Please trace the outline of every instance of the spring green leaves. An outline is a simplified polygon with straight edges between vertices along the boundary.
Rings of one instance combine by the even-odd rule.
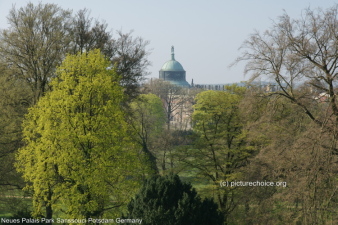
[[[132,196],[137,183],[135,179],[141,171],[139,157],[127,134],[127,125],[121,105],[123,98],[123,91],[119,83],[119,79],[114,70],[110,69],[110,63],[102,55],[98,49],[82,54],[67,56],[57,71],[57,77],[51,81],[52,91],[46,94],[35,106],[31,108],[23,124],[26,146],[18,151],[16,168],[23,176],[28,183],[28,188],[34,191],[34,216],[41,216],[43,207],[52,212],[63,212],[70,217],[83,218],[102,216],[108,209],[120,206]]]

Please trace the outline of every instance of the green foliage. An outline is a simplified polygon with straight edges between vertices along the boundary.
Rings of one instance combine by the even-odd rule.
[[[22,139],[21,124],[28,107],[31,101],[32,96],[28,86],[25,82],[12,76],[13,71],[0,61],[0,140],[0,192],[3,195],[7,195],[8,191],[22,188],[24,186],[22,177],[16,172],[14,165],[16,150],[23,144]],[[3,210],[2,205],[4,205],[4,209],[9,210],[8,203],[5,198],[0,198],[0,212]]]
[[[27,187],[34,191],[33,200],[34,216],[42,215],[42,208],[46,207],[50,211],[58,212],[63,211],[71,218],[101,217],[107,208],[119,207],[129,200],[137,186],[135,178],[141,171],[138,156],[132,143],[128,138],[127,127],[120,104],[124,97],[122,89],[119,85],[119,79],[114,70],[108,69],[110,63],[101,55],[100,51],[96,50],[85,54],[69,55],[58,69],[58,77],[51,82],[53,90],[44,97],[33,107],[29,111],[23,124],[26,146],[20,149],[17,155],[17,170],[23,174],[24,179],[28,182]]]
[[[242,129],[243,127],[243,123],[240,117],[239,106],[246,88],[231,86],[228,91],[224,92],[218,91],[207,91],[199,93],[195,98],[196,102],[194,106],[195,110],[193,114],[194,130],[197,135],[195,143],[195,147],[199,150],[193,150],[197,159],[202,161],[206,171],[214,171],[213,167],[224,176],[220,176],[220,174],[211,172],[209,173],[213,181],[220,179],[226,179],[233,175],[233,169],[241,166],[243,160],[250,156],[252,148],[245,144],[245,134]],[[208,163],[205,157],[209,158],[212,163]]]
[[[242,202],[247,202],[248,206],[245,213],[247,220],[255,224],[331,224],[328,219],[331,213],[335,211],[335,188],[337,183],[335,173],[337,165],[331,161],[338,159],[331,152],[335,145],[335,138],[327,132],[321,132],[301,108],[288,99],[277,95],[263,95],[257,93],[246,100],[246,104],[242,106],[247,114],[256,114],[247,125],[248,133],[247,140],[255,143],[259,149],[258,153],[242,171],[245,180],[259,180],[282,181],[287,183],[287,188],[276,187],[252,188],[246,187],[245,192],[242,196]],[[319,107],[315,101],[308,100],[308,107],[313,109],[314,115],[320,115],[327,118],[325,109]]]
[[[154,94],[142,94],[130,104],[133,111],[133,118],[138,122],[134,125],[137,132],[138,130],[139,135],[148,139],[159,134],[163,130],[163,126],[165,123],[165,116],[164,111],[162,107],[162,102],[160,98]]]
[[[137,96],[138,92],[138,82],[147,74],[146,69],[150,64],[147,57],[150,53],[146,48],[149,42],[140,37],[133,37],[132,32],[124,33],[118,30],[116,39],[112,38],[112,32],[107,31],[108,24],[94,19],[89,16],[88,10],[82,9],[73,17],[71,10],[65,10],[55,4],[43,3],[34,4],[30,2],[25,7],[16,8],[14,5],[7,16],[9,28],[0,31],[0,54],[5,63],[15,70],[15,75],[24,80],[30,87],[33,92],[34,105],[51,87],[49,82],[55,75],[56,66],[59,66],[67,53],[75,54],[78,52],[84,53],[95,49],[101,49],[102,53],[107,57],[116,68],[116,72],[121,76],[120,83],[124,88],[123,91],[128,95],[125,99],[131,99]]]
[[[177,225],[206,224],[223,224],[223,217],[217,209],[217,205],[210,199],[206,199],[202,201],[190,184],[186,183],[182,183],[177,175],[168,175],[163,177],[159,176],[155,176],[145,181],[145,182],[137,195],[128,205],[128,218],[142,218],[143,220],[142,224],[152,225],[150,224]]]
[[[156,173],[158,173],[156,158],[153,147],[154,142],[158,139],[160,134],[162,133],[165,122],[165,116],[164,111],[162,107],[162,103],[160,98],[153,94],[141,94],[135,99],[131,102],[130,106],[132,110],[132,114],[131,118],[129,122],[131,125],[135,133],[134,138],[139,145],[141,146],[143,151],[147,156],[151,166],[152,170]]]
[[[31,216],[31,199],[22,196],[20,190],[15,190],[17,191],[5,191],[1,192],[0,201],[0,218],[3,217],[15,219],[22,218],[30,218]]]
[[[254,148],[249,145],[246,141],[246,133],[243,128],[244,122],[241,117],[239,106],[246,92],[245,88],[234,85],[226,87],[227,91],[205,91],[198,94],[195,99],[196,103],[194,106],[195,111],[192,116],[194,132],[192,145],[181,149],[181,154],[187,157],[181,157],[186,169],[196,171],[199,178],[198,183],[208,181],[204,187],[203,192],[210,196],[212,194],[217,200],[221,210],[225,215],[227,220],[232,211],[235,209],[240,202],[238,198],[239,190],[235,188],[227,187],[220,187],[220,181],[228,181],[239,180],[242,176],[240,169],[246,165],[247,160],[253,153]]]
[[[37,6],[32,3],[28,3],[25,7],[21,7],[17,10],[14,5],[7,18],[10,28],[2,30],[0,34],[0,52],[6,64],[12,68],[16,77],[26,82],[30,87],[34,95],[33,96],[34,103],[50,89],[49,81],[55,74],[55,70],[65,56],[66,51],[71,40],[70,29],[70,22],[71,12],[63,9],[54,4],[45,4],[39,3]]]

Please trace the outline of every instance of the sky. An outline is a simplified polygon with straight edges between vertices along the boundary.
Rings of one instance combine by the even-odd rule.
[[[133,30],[133,36],[139,36],[151,43],[146,47],[151,53],[148,57],[152,64],[148,68],[149,74],[147,78],[158,78],[159,72],[164,63],[171,59],[171,46],[175,46],[175,59],[181,63],[186,72],[186,80],[190,83],[193,78],[195,84],[220,84],[244,81],[249,79],[249,75],[243,76],[245,62],[229,67],[241,53],[239,49],[244,41],[255,31],[263,32],[271,27],[274,21],[285,12],[292,18],[296,19],[301,17],[302,11],[307,8],[313,9],[320,8],[326,9],[335,5],[337,1],[329,0],[210,0],[92,0],[15,0],[0,0],[0,29],[8,29],[7,16],[14,4],[16,8],[24,7],[29,2],[36,4],[40,2],[58,4],[62,9],[71,9],[75,13],[79,10],[85,8],[89,9],[92,17],[106,22],[113,33],[119,30],[126,32]]]

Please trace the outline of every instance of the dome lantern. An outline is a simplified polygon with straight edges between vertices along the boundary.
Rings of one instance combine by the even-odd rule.
[[[171,60],[175,60],[174,55],[174,46],[172,46],[171,51]]]

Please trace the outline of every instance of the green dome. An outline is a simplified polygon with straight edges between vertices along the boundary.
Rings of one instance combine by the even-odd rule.
[[[182,66],[179,62],[175,60],[174,53],[174,48],[172,45],[171,54],[171,60],[168,61],[162,66],[161,71],[185,71]]]
[[[159,78],[163,80],[168,81],[172,84],[179,86],[190,87],[189,83],[186,80],[186,72],[183,68],[181,64],[177,61],[175,60],[174,53],[174,46],[172,46],[171,51],[171,60],[168,61],[164,64],[159,72]]]
[[[183,67],[182,66],[178,61],[174,60],[170,60],[168,61],[162,66],[161,70],[164,71],[184,71]]]

